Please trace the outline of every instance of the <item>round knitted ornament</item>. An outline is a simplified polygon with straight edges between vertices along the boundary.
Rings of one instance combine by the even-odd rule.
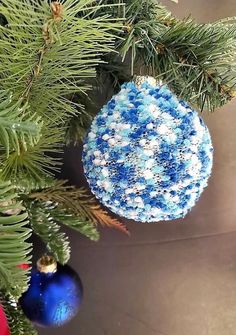
[[[156,222],[162,220],[170,220],[184,217],[195,204],[205,187],[212,170],[213,154],[212,142],[208,129],[198,114],[185,102],[180,100],[165,86],[158,85],[154,78],[148,77],[138,77],[138,81],[126,83],[122,86],[121,91],[110,100],[97,115],[85,140],[83,151],[83,164],[85,174],[92,191],[99,200],[112,211],[121,216],[141,222]]]

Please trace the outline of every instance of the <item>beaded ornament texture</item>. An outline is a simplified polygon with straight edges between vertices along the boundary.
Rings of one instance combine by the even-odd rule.
[[[170,220],[184,217],[195,204],[207,184],[208,179],[211,173],[213,160],[213,149],[209,131],[197,112],[183,101],[179,101],[175,95],[165,86],[155,86],[146,81],[139,85],[132,82],[123,85],[120,92],[112,98],[97,115],[86,138],[83,150],[83,162],[85,174],[92,191],[97,198],[114,213],[127,218],[143,222],[156,222],[162,220]]]

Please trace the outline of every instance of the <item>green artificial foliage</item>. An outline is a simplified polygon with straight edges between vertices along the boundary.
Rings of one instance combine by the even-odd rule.
[[[115,64],[111,65],[110,57],[104,56],[108,63],[105,67],[106,72],[115,79],[113,84],[122,83],[125,77],[131,79],[133,75],[151,75],[169,85],[177,95],[187,101],[201,111],[205,110],[210,111],[225,104],[236,95],[236,81],[235,77],[236,71],[235,59],[236,51],[236,26],[234,18],[206,24],[198,24],[190,17],[180,20],[173,16],[165,7],[153,0],[127,0],[125,18],[123,29],[119,35],[120,39],[117,39],[115,47],[121,57],[113,56],[112,58]],[[107,11],[117,18],[120,14],[120,9],[108,7]],[[128,62],[129,66],[124,70],[123,61]],[[96,11],[96,15],[100,16],[104,9]],[[104,75],[104,65],[100,64],[102,68],[100,72]],[[113,3],[108,0],[102,3]]]
[[[46,245],[48,252],[50,252],[59,263],[64,264],[68,262],[70,258],[70,246],[68,238],[65,233],[62,232],[60,226],[57,222],[54,216],[52,216],[49,207],[52,206],[45,204],[38,204],[32,203],[29,207],[29,214],[30,222],[33,232],[38,235]]]
[[[21,100],[17,101],[15,104],[11,104],[12,94],[9,94],[8,97],[4,97],[4,94],[0,95],[0,143],[4,148],[6,152],[6,158],[10,157],[9,156],[10,152],[15,151],[18,156],[21,150],[21,145],[25,151],[29,145],[30,148],[35,145],[39,140],[41,133],[41,127],[42,125],[41,118],[36,115],[37,114],[32,114],[27,111],[27,104],[22,105]]]
[[[50,213],[50,217],[55,221],[59,221],[71,228],[78,231],[84,235],[95,241],[98,240],[99,236],[96,226],[99,223],[104,226],[113,227],[124,232],[124,233],[129,234],[126,226],[121,223],[116,219],[111,217],[98,203],[94,196],[88,194],[86,189],[82,188],[77,188],[67,185],[66,181],[57,181],[55,184],[49,187],[45,188],[39,192],[32,192],[28,195],[28,199],[24,202],[26,206],[31,201],[36,205],[41,207],[43,211]]]
[[[42,119],[40,138],[29,146],[26,151],[23,145],[20,152],[12,151],[7,158],[3,157],[3,175],[5,179],[12,179],[20,181],[18,177],[42,181],[50,173],[50,169],[54,170],[58,162],[49,153],[58,152],[63,143],[67,123],[70,118],[81,112],[79,102],[70,101],[70,96],[76,92],[85,92],[88,87],[86,79],[96,75],[95,66],[100,62],[99,55],[111,51],[112,42],[114,38],[112,34],[118,30],[119,25],[108,21],[107,15],[92,19],[86,18],[85,12],[90,15],[94,11],[93,7],[86,9],[92,4],[92,0],[76,1],[64,1],[63,5],[52,1],[51,5],[46,1],[30,1],[2,0],[0,7],[0,11],[9,23],[5,26],[0,26],[0,50],[0,92],[11,92],[11,100],[16,109],[24,109],[26,103],[28,107],[27,118],[37,117]],[[17,123],[17,118],[11,121]],[[79,14],[84,13],[85,18]],[[22,115],[26,114],[21,110]]]
[[[0,0],[0,293],[0,301],[7,316],[12,335],[34,335],[36,332],[18,305],[18,299],[28,287],[30,270],[20,269],[19,265],[25,263],[30,265],[33,252],[33,247],[30,238],[34,233],[42,239],[48,252],[63,264],[68,262],[71,250],[68,237],[63,230],[63,226],[73,229],[96,242],[99,238],[98,224],[118,229],[129,235],[126,226],[110,215],[87,190],[71,186],[65,181],[56,180],[54,172],[60,172],[62,163],[61,156],[65,144],[80,142],[101,105],[97,98],[103,96],[106,101],[112,93],[117,91],[123,82],[131,80],[134,75],[152,75],[168,84],[176,94],[201,111],[211,111],[223,105],[236,96],[236,28],[235,17],[207,24],[198,24],[191,18],[180,20],[173,16],[165,7],[153,0],[104,0],[100,1],[86,0]]]
[[[30,254],[32,250],[32,247],[28,240],[32,232],[28,227],[28,214],[24,207],[17,198],[17,195],[14,188],[9,181],[2,181],[0,178],[0,284],[1,290],[4,290],[9,293],[12,297],[16,299],[20,297],[22,293],[26,290],[28,282],[28,271],[16,267],[20,264],[30,262],[31,258]]]
[[[0,292],[0,304],[3,306],[8,323],[10,330],[10,334],[13,335],[37,335],[37,331],[34,328],[30,321],[25,317],[23,312],[19,305],[17,304],[15,300],[10,297],[6,294]]]

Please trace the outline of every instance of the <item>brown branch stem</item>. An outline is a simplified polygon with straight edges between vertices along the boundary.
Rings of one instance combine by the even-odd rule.
[[[42,30],[42,34],[44,42],[43,46],[39,49],[38,54],[38,58],[36,63],[33,68],[30,76],[28,80],[26,89],[25,90],[22,95],[23,100],[28,100],[35,80],[39,77],[42,69],[43,58],[45,54],[49,48],[50,45],[54,43],[54,39],[50,31],[50,30],[53,25],[53,24],[59,22],[62,18],[63,5],[58,2],[52,2],[51,5],[51,15],[48,20],[47,20],[43,26]]]

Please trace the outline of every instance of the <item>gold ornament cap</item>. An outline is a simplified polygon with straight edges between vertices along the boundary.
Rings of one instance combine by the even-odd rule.
[[[162,85],[162,81],[160,80],[155,79],[154,77],[150,76],[146,75],[148,76],[136,76],[134,79],[135,84],[140,88],[143,83],[147,83],[154,87],[156,87]]]
[[[39,272],[44,273],[53,273],[57,271],[57,263],[56,261],[53,257],[48,255],[44,255],[44,256],[40,258],[37,262],[37,268]]]

